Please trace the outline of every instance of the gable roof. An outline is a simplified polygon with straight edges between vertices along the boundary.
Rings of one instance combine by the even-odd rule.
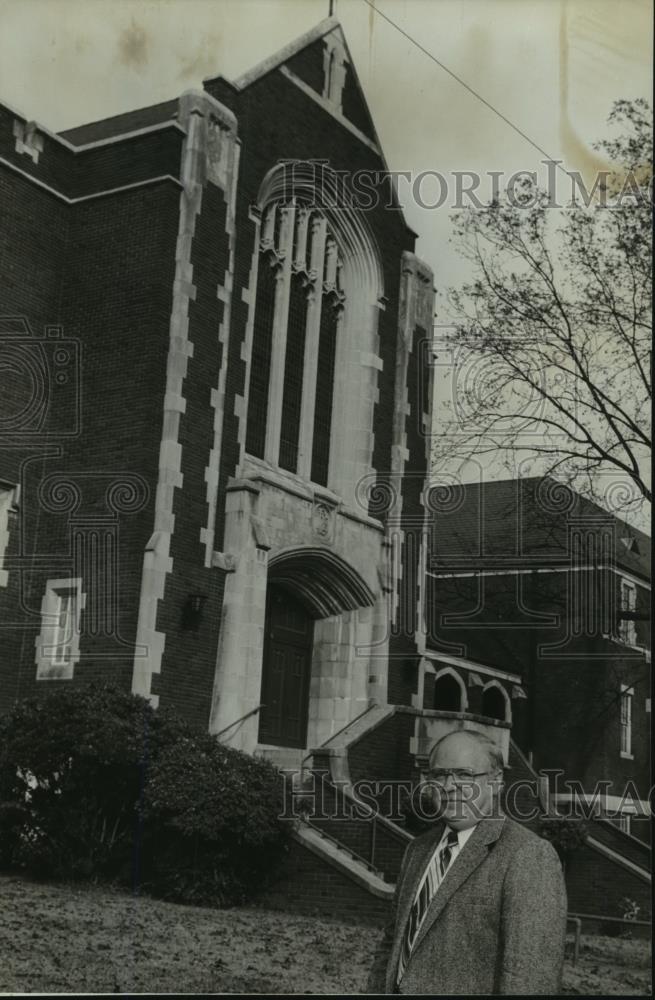
[[[306,49],[333,32],[338,34],[339,41],[344,50],[350,75],[344,90],[344,96],[351,109],[351,117],[343,113],[339,114],[335,108],[327,107],[334,117],[372,147],[380,158],[385,172],[390,172],[369,107],[342,28],[337,19],[331,15],[232,81],[220,74],[203,79],[203,86],[221,80],[237,93],[243,91],[273,71],[284,68],[287,75],[291,75],[287,64]],[[59,136],[76,146],[114,137],[176,119],[178,101],[175,99],[132,110],[60,131]],[[391,195],[395,208],[400,212],[407,230],[416,237],[416,233],[407,224],[393,185],[391,185]],[[319,103],[328,104],[316,90],[315,95]]]
[[[567,564],[570,559],[567,516],[587,518],[591,524],[613,522],[616,542],[614,556],[616,567],[650,580],[650,537],[623,520],[549,476],[464,484],[445,488],[435,487],[429,505],[432,517],[430,562],[433,570],[447,571],[448,567],[464,569],[518,566],[531,567]]]
[[[333,16],[327,18],[231,82],[221,74],[203,79],[203,87],[222,81],[239,94],[274,71],[279,70],[289,77],[289,63],[311,46],[332,33],[336,33],[345,53],[346,62],[352,76],[352,87],[347,80],[343,95],[352,109],[357,109],[357,122],[343,112],[339,114],[336,109],[328,106],[322,95],[310,87],[316,99],[343,125],[356,132],[362,140],[372,147],[381,160],[384,172],[390,174],[389,168],[359,76],[343,30],[337,19]],[[416,233],[407,223],[403,209],[398,200],[393,183],[390,190],[393,207],[400,213],[407,230],[416,238]]]
[[[335,17],[328,17],[308,31],[266,58],[232,82],[232,86],[238,90],[242,90],[249,86],[271,71],[278,68],[302,50],[336,29],[339,32],[344,45],[348,49],[339,23]]]
[[[107,118],[70,128],[59,132],[59,136],[76,146],[99,141],[110,137],[151,127],[151,126],[176,119],[178,108],[178,102],[176,98],[158,104],[118,114]]]

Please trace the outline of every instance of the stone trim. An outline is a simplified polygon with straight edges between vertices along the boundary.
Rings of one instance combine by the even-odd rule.
[[[246,461],[240,467],[241,476],[230,479],[227,486],[227,491],[249,489],[254,492],[259,492],[258,482],[271,485],[289,494],[310,502],[323,503],[334,508],[337,514],[381,533],[385,531],[381,521],[350,507],[346,506],[338,495],[321,486],[317,486],[288,471],[272,467],[264,460],[248,455]]]
[[[147,698],[155,708],[159,699],[151,690],[153,675],[160,673],[166,635],[157,629],[158,606],[164,595],[166,577],[173,569],[170,546],[175,520],[173,512],[175,489],[183,486],[182,449],[179,439],[180,418],[188,360],[193,354],[193,345],[188,336],[189,320],[188,309],[194,293],[191,257],[196,220],[201,210],[203,187],[208,180],[226,187],[229,173],[229,146],[236,134],[236,120],[233,114],[208,94],[189,90],[179,99],[179,116],[187,131],[182,154],[180,207],[176,253],[176,265],[169,332],[169,344],[159,460],[159,474],[155,500],[154,532],[147,546],[144,555],[132,682],[132,692]],[[211,560],[211,547],[204,563]]]
[[[422,718],[438,718],[457,720],[464,722],[475,722],[490,727],[511,730],[511,723],[472,713],[466,712],[455,712],[440,710],[421,709],[414,706],[399,705],[394,707],[398,713],[410,714]]]
[[[114,144],[120,141],[132,139],[150,133],[167,129],[172,129],[182,132],[186,130],[174,119],[167,120],[137,129],[111,136],[91,142],[77,145],[71,142],[62,135],[51,130],[46,126],[37,122],[31,122],[24,113],[5,101],[1,101],[0,107],[12,114],[21,122],[34,125],[42,135],[62,146],[72,153],[75,154],[100,147]]]
[[[14,120],[13,127],[13,134],[16,140],[15,145],[15,151],[19,154],[24,154],[30,156],[34,163],[38,163],[40,154],[43,150],[43,136],[38,134],[36,121],[26,121]]]
[[[339,21],[332,16],[325,19],[305,33],[292,41],[272,55],[267,57],[248,71],[233,81],[232,86],[237,90],[243,90],[250,85],[291,58],[303,49],[335,29],[341,31]],[[212,77],[207,80],[216,79]]]
[[[412,252],[404,251],[402,255],[399,314],[399,334],[397,339],[392,440],[391,472],[397,486],[393,491],[395,502],[388,518],[400,536],[402,549],[404,545],[404,532],[401,527],[403,509],[402,482],[409,453],[407,438],[407,419],[415,415],[409,399],[408,379],[410,358],[414,351],[414,333],[417,325],[423,326],[428,337],[432,329],[434,291],[432,270]],[[424,511],[424,527],[422,533],[419,564],[416,568],[418,576],[418,612],[420,616],[419,646],[422,653],[426,631],[423,574],[427,567],[426,541],[427,519]],[[401,556],[395,560],[395,583],[391,603],[391,614],[392,624],[397,623],[400,605],[403,562]],[[426,446],[429,468],[429,437]],[[415,360],[420,365],[420,357]]]
[[[346,78],[347,52],[341,32],[336,32],[327,33],[324,39],[324,84],[322,97],[332,104],[339,117],[343,115],[342,101],[345,82]]]
[[[428,649],[424,652],[423,657],[431,663],[440,662],[461,667],[511,682],[519,685],[522,681],[522,677],[518,674],[501,670],[478,662]]]
[[[297,466],[299,478],[310,480],[313,442],[314,421],[320,326],[322,307],[322,277],[324,269],[325,248],[327,229],[327,220],[322,216],[313,221],[310,243],[312,252],[311,269],[317,276],[314,286],[308,300],[301,406],[300,428]]]
[[[207,484],[207,502],[208,506],[207,527],[200,530],[200,542],[205,545],[205,567],[213,566],[212,557],[215,536],[215,526],[218,498],[218,492],[227,378],[229,337],[235,263],[236,233],[236,203],[240,154],[240,144],[237,140],[229,145],[229,162],[227,168],[227,186],[224,190],[226,200],[228,204],[226,226],[229,242],[228,268],[223,284],[217,286],[217,296],[224,304],[222,320],[219,326],[218,339],[221,346],[221,365],[217,388],[212,390],[210,404],[214,411],[214,440],[205,471],[205,480]]]
[[[296,206],[292,203],[281,208],[282,220],[281,224],[280,247],[284,255],[279,266],[275,270],[275,301],[268,392],[264,455],[266,460],[273,465],[277,465],[279,456],[288,322],[291,285],[292,262],[292,249]]]
[[[182,187],[179,179],[167,174],[121,186],[86,195],[71,198],[35,177],[4,158],[0,156],[0,163],[60,200],[68,204],[74,204],[146,186],[164,181],[170,181],[178,187]]]
[[[236,395],[234,403],[234,414],[237,419],[237,439],[239,447],[239,467],[243,465],[247,430],[247,422],[254,328],[260,253],[261,221],[261,209],[251,206],[249,217],[254,226],[253,241],[254,239],[248,287],[241,290],[242,301],[248,306],[245,335],[241,345],[240,356],[245,363],[245,370],[243,396]]]
[[[334,103],[316,92],[299,77],[290,70],[287,66],[283,65],[280,69],[280,73],[301,90],[305,95],[309,97],[365,145],[380,157],[382,156],[380,148],[374,141],[370,139],[341,113],[338,106]]]

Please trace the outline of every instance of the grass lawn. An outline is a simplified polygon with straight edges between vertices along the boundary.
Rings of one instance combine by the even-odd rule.
[[[276,994],[302,993],[359,993],[363,988],[379,930],[254,908],[216,910],[177,905],[92,886],[46,884],[6,875],[0,877],[0,992],[155,992],[196,993],[219,992]],[[583,937],[583,952],[577,966],[567,965],[565,982],[567,994],[613,994],[650,995],[650,947],[647,941],[621,941],[613,938]]]

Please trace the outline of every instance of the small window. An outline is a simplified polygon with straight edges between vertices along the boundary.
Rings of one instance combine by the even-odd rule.
[[[71,589],[64,589],[56,592],[57,605],[56,620],[53,637],[52,664],[58,666],[68,666],[72,660],[73,640],[76,629],[76,591]]]
[[[628,688],[622,684],[620,699],[620,752],[622,757],[632,757],[632,747],[631,743],[632,729],[632,700],[634,692],[632,688]]]
[[[80,657],[80,631],[81,615],[85,602],[85,597],[81,589],[81,579],[48,580],[41,606],[41,630],[35,641],[37,673],[37,680],[49,680],[72,679],[74,668]]]
[[[9,516],[11,512],[15,512],[17,507],[17,501],[18,487],[11,486],[0,483],[0,587],[5,587],[8,583],[8,572],[4,567],[6,552],[9,540],[10,517]]]
[[[502,721],[506,721],[506,700],[500,688],[495,685],[491,685],[483,691],[482,700],[482,714],[487,717]]]
[[[434,690],[433,709],[442,711],[459,712],[465,711],[465,706],[463,705],[462,688],[457,679],[450,673],[445,673],[435,679]]]
[[[620,585],[620,608],[621,612],[635,613],[636,609],[636,586],[632,583],[622,578]],[[619,619],[619,636],[622,641],[630,645],[636,645],[637,640],[636,633],[636,625],[634,620],[624,619]]]
[[[629,834],[631,833],[631,818],[629,814],[622,814],[618,819],[618,826],[620,830],[624,833]]]

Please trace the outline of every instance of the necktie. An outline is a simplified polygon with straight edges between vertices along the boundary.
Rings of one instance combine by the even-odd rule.
[[[450,830],[439,848],[432,857],[417,891],[404,932],[398,969],[397,983],[399,983],[407,966],[414,945],[431,902],[448,869],[452,856],[453,850],[458,843],[458,836],[455,830]]]

